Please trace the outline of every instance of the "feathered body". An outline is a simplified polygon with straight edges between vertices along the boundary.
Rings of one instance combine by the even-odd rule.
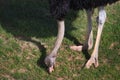
[[[117,1],[120,1],[118,0],[49,0],[50,6],[50,11],[53,16],[57,19],[60,20],[64,19],[65,16],[67,12],[71,9],[75,10],[90,9],[95,8],[100,6],[104,6],[108,4],[111,4]]]

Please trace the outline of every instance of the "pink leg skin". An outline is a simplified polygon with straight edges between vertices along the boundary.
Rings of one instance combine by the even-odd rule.
[[[98,57],[96,56],[91,56],[91,58],[87,61],[86,66],[87,69],[89,69],[92,64],[93,64],[95,68],[99,66],[98,59]]]
[[[82,51],[82,47],[84,46],[80,45],[82,46],[70,46],[70,49],[73,50],[78,51]]]
[[[48,68],[49,73],[52,73],[54,70],[54,66],[52,66]]]
[[[78,51],[82,51],[84,47],[85,50],[89,49],[88,50],[92,48],[93,44],[93,38],[92,25],[92,17],[91,19],[93,12],[93,10],[88,10],[86,11],[87,15],[87,21],[88,19],[87,23],[88,22],[87,26],[86,30],[87,28],[86,33],[86,40],[84,44],[85,45],[75,46],[71,46],[70,49],[73,50]]]
[[[76,51],[88,50],[92,49],[93,43],[93,35],[92,30],[88,39],[85,43],[84,45],[76,46],[70,46],[70,49]]]
[[[93,35],[91,31],[91,34],[88,40],[88,42],[86,41],[84,45],[76,46],[70,46],[70,49],[76,51],[88,50],[92,49],[93,43]]]
[[[98,62],[98,55],[99,45],[100,41],[103,28],[106,18],[106,13],[104,9],[104,7],[100,7],[99,10],[99,16],[98,25],[98,29],[96,41],[94,49],[92,54],[91,57],[86,64],[86,68],[90,68],[90,67],[93,63],[95,67],[98,67],[99,63]]]

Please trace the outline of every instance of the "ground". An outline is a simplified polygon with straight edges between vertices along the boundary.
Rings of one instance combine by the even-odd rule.
[[[107,14],[107,19],[103,32],[99,50],[99,64],[100,64],[98,68],[91,67],[90,69],[86,69],[83,67],[86,61],[89,56],[88,53],[91,54],[93,49],[87,52],[76,52],[69,49],[69,46],[72,45],[76,44],[83,43],[85,39],[86,23],[86,16],[85,11],[77,11],[75,12],[71,11],[67,16],[65,22],[66,20],[66,28],[65,37],[61,46],[59,50],[56,64],[54,72],[50,74],[46,71],[46,67],[43,62],[45,57],[50,51],[53,46],[57,33],[57,27],[56,22],[51,16],[49,12],[48,2],[45,0],[35,0],[37,1],[31,0],[11,0],[11,2],[7,1],[0,1],[1,5],[0,10],[0,80],[118,80],[120,75],[120,41],[119,33],[120,31],[120,13],[119,15],[120,9],[120,2],[118,2],[110,6],[109,4],[106,8]],[[96,19],[97,13],[97,9],[95,9],[95,13],[93,16],[93,22],[94,40],[95,42],[96,31],[97,33]]]

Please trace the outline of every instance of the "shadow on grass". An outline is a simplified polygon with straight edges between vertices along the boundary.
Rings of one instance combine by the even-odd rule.
[[[7,0],[5,1],[0,1],[0,22],[3,28],[4,29],[9,33],[10,33],[15,36],[15,37],[19,39],[18,37],[21,37],[19,38],[25,41],[28,41],[33,43],[39,48],[40,52],[41,52],[40,57],[37,62],[37,65],[44,69],[46,69],[46,67],[44,63],[44,59],[46,55],[46,48],[39,42],[32,40],[31,37],[37,37],[37,38],[41,37],[45,38],[46,37],[53,36],[56,32],[52,30],[49,26],[52,23],[52,24],[53,24],[52,19],[51,21],[50,19],[50,15],[48,13],[47,8],[46,6],[48,5],[41,5],[43,4],[47,4],[47,2],[45,1],[39,0],[33,1],[35,0],[26,1],[22,0],[18,0],[14,1]],[[46,32],[50,32],[48,31],[54,32],[49,35],[50,34],[46,34]],[[46,22],[52,22],[51,23],[49,23],[46,24]]]
[[[90,58],[90,53],[89,55],[88,50],[82,50],[83,53],[86,59],[85,63],[84,64],[81,69],[84,69],[87,62]]]
[[[18,39],[26,41],[31,42],[37,46],[42,54],[41,55],[39,59],[37,61],[37,65],[45,70],[47,70],[47,66],[45,65],[44,60],[47,55],[46,54],[46,48],[43,46],[45,45],[43,45],[38,41],[34,40],[30,38],[24,37],[19,37]],[[16,36],[16,38],[17,38],[17,37]]]
[[[41,53],[42,53],[39,60],[37,62],[38,66],[42,67],[42,68],[46,69],[46,67],[44,63],[44,59],[46,56],[46,48],[39,42],[30,39],[32,38],[30,37],[45,38],[53,36],[56,36],[57,34],[57,27],[53,27],[56,26],[55,19],[54,21],[49,13],[49,9],[48,2],[45,0],[13,0],[1,0],[0,3],[0,22],[4,29],[8,32],[15,36],[15,37],[20,36],[26,36],[22,38],[22,40],[29,41],[37,45]],[[69,15],[72,16],[72,19],[69,19],[69,24],[66,19],[66,23],[68,27],[66,29],[65,37],[72,41],[74,41],[74,44],[79,45],[81,45],[81,43],[79,43],[77,39],[69,34],[71,31],[76,29],[77,28],[73,27],[71,23],[75,20],[77,16],[77,12],[74,12],[74,15]],[[88,54],[85,53],[86,59]],[[69,18],[69,16],[68,17]]]

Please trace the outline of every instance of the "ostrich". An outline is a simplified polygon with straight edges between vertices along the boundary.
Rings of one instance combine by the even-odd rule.
[[[93,12],[94,8],[98,8],[98,12],[97,23],[98,28],[96,40],[94,48],[90,58],[85,65],[86,68],[90,68],[90,67],[93,63],[95,67],[98,67],[99,63],[98,62],[98,54],[99,46],[101,35],[103,28],[106,18],[106,12],[104,8],[107,4],[111,4],[116,2],[120,0],[49,0],[50,6],[50,11],[51,13],[57,21],[58,27],[58,33],[56,41],[54,46],[51,52],[48,56],[47,55],[45,59],[45,63],[48,67],[48,70],[50,73],[55,70],[54,69],[55,61],[57,56],[57,52],[62,42],[64,35],[65,27],[64,22],[65,24],[64,20],[66,15],[69,11],[70,9],[77,10],[81,10],[85,9],[86,10],[88,23],[87,26],[88,26],[87,31],[86,41],[85,41],[84,45],[74,46],[70,46],[70,49],[77,51],[82,51],[83,47],[87,46],[86,50],[87,49],[91,49],[93,45],[93,41],[92,24],[92,19],[91,19]]]

